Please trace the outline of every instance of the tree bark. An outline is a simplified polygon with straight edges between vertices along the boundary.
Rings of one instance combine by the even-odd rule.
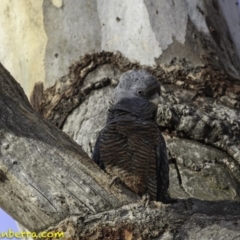
[[[185,60],[175,59],[169,66],[160,64],[155,67],[142,66],[138,63],[133,63],[119,53],[103,52],[85,56],[77,63],[71,67],[69,74],[59,81],[52,87],[41,93],[42,98],[40,102],[31,103],[37,105],[40,113],[62,129],[77,141],[90,156],[99,130],[103,127],[106,116],[107,103],[110,99],[112,89],[116,84],[121,73],[133,68],[144,68],[155,76],[162,84],[162,102],[158,107],[157,121],[164,132],[172,161],[171,168],[171,175],[174,179],[170,188],[174,197],[195,197],[207,200],[222,200],[227,199],[240,200],[240,164],[239,146],[240,136],[238,131],[240,124],[238,119],[239,109],[239,102],[240,84],[238,80],[214,65],[208,59],[203,66],[195,67]],[[102,73],[110,77],[101,77]],[[189,176],[193,181],[189,182]]]
[[[78,214],[83,217],[122,206],[138,198],[129,191],[123,188],[121,193],[115,188],[110,188],[110,178],[99,169],[88,157],[79,146],[65,134],[49,122],[45,120],[33,110],[20,86],[4,68],[1,64],[0,67],[0,106],[1,116],[0,120],[1,132],[0,185],[2,193],[0,197],[1,207],[20,223],[28,229],[38,231],[42,230],[72,214]]]
[[[44,230],[51,232],[64,231],[66,239],[162,239],[166,238],[173,239],[191,239],[191,236],[208,238],[211,234],[215,240],[227,235],[233,239],[239,237],[238,228],[240,213],[239,203],[231,201],[202,201],[193,199],[181,200],[171,206],[152,202],[147,208],[142,202],[132,203],[138,198],[121,186],[109,188],[110,178],[95,166],[78,145],[67,136],[39,115],[33,111],[20,87],[6,70],[1,66],[0,74],[1,78],[0,98],[1,114],[1,184],[3,195],[1,195],[1,207],[27,228],[38,232]]]
[[[240,163],[239,144],[240,140],[239,127],[240,102],[239,59],[236,43],[224,19],[220,1],[190,1],[141,1],[141,7],[132,12],[148,14],[146,21],[140,21],[134,25],[129,24],[129,10],[126,14],[126,19],[119,15],[121,7],[129,4],[122,2],[107,15],[114,1],[103,1],[96,7],[94,2],[94,13],[98,13],[100,17],[90,18],[102,25],[93,27],[96,31],[95,37],[103,36],[101,44],[105,50],[86,55],[70,67],[69,73],[58,80],[55,85],[45,90],[40,82],[35,87],[31,99],[31,104],[38,114],[32,109],[20,87],[4,68],[0,65],[0,116],[1,138],[0,177],[2,193],[0,200],[1,207],[27,228],[34,231],[63,231],[66,239],[239,239],[240,199]],[[170,168],[170,195],[180,199],[177,203],[170,205],[152,202],[147,206],[140,202],[138,197],[120,185],[110,187],[111,177],[99,169],[89,158],[99,130],[103,127],[111,93],[122,73],[133,68],[144,68],[155,76],[161,84],[162,98],[158,108],[157,121],[163,131],[169,152]],[[53,46],[55,38],[49,38],[48,47],[52,52],[47,57],[47,62],[57,64]],[[45,11],[49,17],[54,10],[49,1],[44,1]],[[50,37],[55,31],[60,35],[62,29],[50,27],[45,25]],[[61,14],[72,9],[66,1],[66,8],[60,8]],[[138,39],[139,34],[149,26],[149,35],[140,34],[142,40]],[[49,66],[47,75],[51,81],[52,74]],[[59,49],[65,49],[65,42],[61,43]],[[130,32],[137,29],[136,38]],[[126,36],[119,32],[122,28],[126,32]],[[45,16],[45,23],[49,23],[49,18]],[[77,145],[71,138],[82,146]],[[68,136],[62,132],[58,128],[64,131]],[[114,37],[119,34],[120,38]]]
[[[83,240],[88,239],[102,239],[106,240],[119,239],[203,239],[238,239],[240,235],[239,230],[239,217],[240,210],[239,203],[235,202],[225,201],[215,202],[201,201],[194,199],[181,200],[177,203],[172,205],[164,205],[158,202],[152,202],[147,208],[142,204],[132,204],[126,205],[118,209],[105,212],[96,215],[92,215],[85,218],[74,217],[70,217],[60,223],[58,226],[48,229],[48,231],[56,232],[65,230],[67,239],[79,239]]]

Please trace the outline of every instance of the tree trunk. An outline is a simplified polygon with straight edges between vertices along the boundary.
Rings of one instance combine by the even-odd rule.
[[[42,83],[36,84],[31,99],[31,105],[39,114],[35,113],[28,103],[21,89],[1,65],[0,76],[1,145],[0,182],[4,193],[0,198],[1,207],[29,230],[40,231],[63,231],[67,239],[239,239],[240,210],[239,206],[240,194],[240,163],[239,130],[240,98],[239,63],[240,49],[237,32],[238,26],[234,25],[238,11],[235,0],[228,4],[221,1],[141,1],[135,2],[93,1],[88,5],[83,1],[66,2],[57,11],[48,0],[43,3],[45,29],[48,36],[46,62],[46,85],[50,86],[57,73],[53,66],[61,63],[61,75],[72,61],[68,60],[75,55],[78,46],[83,57],[70,66],[69,73],[58,79],[54,86],[44,90]],[[180,199],[177,203],[169,205],[153,202],[146,207],[140,202],[138,197],[120,185],[110,186],[111,178],[92,163],[87,154],[90,156],[98,133],[104,125],[110,96],[122,73],[133,68],[144,68],[154,75],[161,83],[162,91],[162,100],[158,107],[157,122],[162,128],[169,152],[170,168],[170,195]],[[79,26],[70,24],[66,17],[71,13],[72,18],[79,22]],[[52,19],[59,19],[59,26],[51,27]],[[80,42],[80,46],[73,44],[72,32],[76,34],[76,41]],[[92,42],[87,46],[82,39],[88,39]],[[71,46],[70,58],[65,52]],[[83,29],[80,38],[77,33],[78,29]],[[76,141],[81,147],[71,140],[68,135]],[[92,25],[83,25],[91,20]],[[65,49],[65,36],[68,44]],[[41,115],[52,123],[42,119]],[[64,131],[67,135],[60,131],[55,126]],[[93,48],[96,52],[90,54]]]

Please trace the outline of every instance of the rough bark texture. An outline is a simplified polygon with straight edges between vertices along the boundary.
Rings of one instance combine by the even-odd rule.
[[[239,239],[240,162],[239,135],[240,93],[239,29],[235,1],[213,0],[209,1],[201,0],[157,1],[149,0],[116,1],[112,0],[84,1],[74,0],[70,1],[43,1],[44,29],[47,35],[45,61],[45,86],[53,86],[44,90],[42,83],[36,85],[30,102],[39,115],[35,113],[26,101],[23,93],[6,71],[1,68],[0,91],[1,149],[0,182],[3,193],[0,197],[0,205],[17,220],[31,230],[63,230],[66,234],[65,239]],[[78,143],[90,157],[98,132],[105,123],[107,110],[112,91],[122,73],[133,68],[144,68],[153,74],[162,85],[162,101],[158,108],[157,120],[162,129],[169,150],[170,170],[170,195],[181,199],[178,203],[171,205],[152,204],[146,208],[140,203],[132,203],[138,198],[120,186],[109,187],[111,178],[96,167],[76,144],[54,126],[60,128]],[[42,119],[40,115],[52,122],[52,124]],[[83,56],[80,60],[76,61],[79,54]],[[70,64],[69,74],[65,73]],[[26,53],[25,64],[29,57]]]
[[[159,65],[153,68],[130,62],[119,53],[102,52],[83,57],[80,61],[70,68],[70,73],[58,81],[55,85],[42,93],[43,98],[38,104],[40,113],[61,128],[81,145],[86,152],[90,155],[95,142],[98,131],[103,127],[106,116],[106,112],[113,87],[117,82],[120,74],[132,68],[145,68],[155,76],[162,84],[162,102],[158,107],[157,121],[164,132],[172,161],[171,170],[171,182],[170,193],[175,197],[194,197],[207,200],[222,200],[227,199],[240,200],[240,167],[239,142],[240,138],[239,131],[240,123],[238,119],[240,102],[238,96],[240,92],[240,82],[225,72],[217,69],[208,60],[204,66],[193,68],[189,62],[175,59],[171,64],[163,66]]]
[[[32,110],[22,90],[5,69],[1,66],[1,164],[1,183],[4,194],[1,198],[1,206],[30,230],[64,231],[66,239],[193,239],[207,238],[218,239],[229,237],[236,240],[239,236],[238,226],[240,214],[239,203],[231,201],[220,201],[216,202],[200,201],[195,199],[182,200],[172,205],[164,205],[152,202],[150,206],[146,207],[142,203],[128,204],[137,197],[126,191],[119,193],[115,187],[109,188],[110,178],[106,176],[88,159],[79,146],[51,124],[44,120]],[[191,169],[197,176],[199,169],[208,169],[212,164],[215,169],[215,164],[211,162],[192,163],[189,154],[194,154],[191,150],[193,142],[180,140],[178,136],[186,136],[187,132],[176,130],[167,120],[164,129],[174,136],[168,141],[170,152],[177,170],[180,194],[172,190],[172,194],[184,198],[195,194],[184,188],[184,181],[178,175],[182,175],[181,168]],[[216,155],[216,149],[201,146],[201,144],[196,142],[195,154],[198,150],[206,152],[204,156],[215,157],[229,159],[230,167],[234,171],[238,170],[232,164],[238,165],[234,160],[221,154]],[[206,199],[227,199],[222,196],[218,197],[208,192]],[[158,117],[159,123],[168,118],[161,118],[161,106],[160,104]],[[224,183],[233,176],[229,170],[229,176],[224,177]],[[193,185],[195,192],[202,190]],[[168,92],[164,90],[163,101]],[[183,89],[184,96],[189,100],[189,95],[185,94]],[[176,138],[178,147],[174,147]],[[49,227],[57,223],[56,227]],[[178,116],[187,116],[186,113]],[[200,199],[205,199],[201,194]],[[15,211],[17,205],[19,211]],[[236,172],[236,177],[240,175]]]
[[[175,204],[171,205],[166,205],[156,202],[152,202],[147,208],[142,204],[130,204],[116,210],[112,210],[85,218],[71,217],[58,224],[58,226],[48,229],[48,231],[55,232],[59,231],[64,232],[67,239],[72,240],[98,239],[107,240],[124,239],[128,240],[135,239],[145,240],[146,239],[175,239],[223,239],[238,239],[240,236],[239,228],[240,220],[240,210],[239,203],[227,201],[213,202],[201,201],[194,199],[188,199],[187,201],[182,200]]]
[[[20,86],[4,68],[1,64],[0,67],[0,144],[1,148],[0,157],[0,181],[1,189],[0,204],[2,208],[28,229],[38,231],[46,228],[50,225],[58,222],[68,216],[74,214],[78,214],[83,217],[85,216],[119,207],[139,198],[125,188],[120,193],[117,186],[110,188],[110,177],[103,173],[88,157],[79,146],[64,133],[45,120],[32,109]]]
[[[170,65],[159,65],[153,68],[130,62],[119,53],[102,52],[83,57],[80,61],[70,68],[70,73],[64,77],[65,82],[59,81],[52,87],[42,93],[43,98],[38,104],[41,114],[51,120],[55,125],[59,126],[82,146],[86,152],[90,155],[99,129],[103,127],[106,116],[106,112],[113,88],[116,84],[121,73],[131,68],[145,68],[159,80],[162,86],[162,101],[158,109],[157,120],[163,131],[169,151],[170,167],[170,196],[189,200],[182,200],[171,206],[156,206],[152,203],[151,207],[145,208],[140,204],[129,205],[116,210],[89,216],[85,218],[69,218],[56,227],[50,228],[49,231],[63,230],[70,239],[212,239],[236,239],[240,236],[238,231],[239,223],[240,180],[239,153],[239,97],[240,81],[214,66],[206,58],[206,65],[194,67],[184,59],[174,59]],[[192,197],[206,201],[190,200]]]

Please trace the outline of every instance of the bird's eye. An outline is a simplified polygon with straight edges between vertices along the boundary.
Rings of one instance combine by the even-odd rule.
[[[138,95],[143,96],[144,95],[144,91],[140,90],[138,90],[137,93]]]

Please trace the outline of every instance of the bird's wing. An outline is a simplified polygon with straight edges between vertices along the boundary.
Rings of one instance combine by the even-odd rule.
[[[100,132],[96,141],[94,148],[94,150],[92,154],[92,158],[95,163],[102,169],[104,169],[104,167],[103,163],[101,159],[100,152],[100,146],[101,136],[101,132]]]
[[[104,167],[105,171],[112,175],[117,176],[133,191],[140,195],[149,192],[153,199],[155,200],[157,191],[156,164],[156,149],[158,142],[158,129],[155,124],[145,124],[134,122],[124,122],[121,121],[107,124],[100,134],[94,149],[93,160],[99,165]]]
[[[157,147],[156,153],[157,157],[157,201],[164,201],[168,196],[169,178],[169,165],[168,161],[166,145],[165,141],[161,132],[159,131],[160,136],[159,139],[159,143]]]

